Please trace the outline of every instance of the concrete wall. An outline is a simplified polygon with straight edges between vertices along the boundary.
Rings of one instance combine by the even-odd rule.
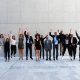
[[[80,4],[80,0],[0,0],[0,33],[10,33],[8,32],[12,31],[12,33],[17,35],[18,33],[18,31],[19,27],[23,27],[23,28],[27,27],[32,35],[34,36],[35,32],[37,31],[44,35],[49,34],[47,33],[51,30],[49,29],[53,29],[53,32],[57,30],[58,29],[63,29],[64,33],[69,33],[70,29],[72,29],[72,32],[75,36],[75,30],[78,30],[79,33],[80,29]]]
[[[59,28],[59,29],[63,29],[65,32],[69,32],[69,30],[71,27],[74,33],[74,29],[75,29],[79,30],[80,22],[80,0],[0,0],[0,32],[4,32],[6,33],[10,31],[11,30],[16,33],[17,33],[19,27],[26,27],[28,26],[32,34],[35,33],[36,30],[40,32],[41,33],[45,34],[50,30],[47,28],[53,28],[53,32]]]

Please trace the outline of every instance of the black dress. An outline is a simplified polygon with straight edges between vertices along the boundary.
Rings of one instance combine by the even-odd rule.
[[[41,48],[41,40],[38,40],[38,42],[35,38],[35,46],[36,50],[40,50]]]
[[[10,42],[8,41],[7,40],[4,44],[4,46],[5,58],[7,61],[7,57],[9,61],[10,57]]]
[[[24,38],[19,38],[18,47],[18,49],[24,49],[24,42],[23,44]]]
[[[10,52],[10,42],[8,41],[6,41],[4,45],[4,49],[5,53],[8,52]]]

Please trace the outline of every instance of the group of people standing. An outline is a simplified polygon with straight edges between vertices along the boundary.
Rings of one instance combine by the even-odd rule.
[[[41,57],[44,59],[45,55],[45,51],[46,53],[46,60],[50,60],[50,61],[52,60],[51,57],[52,53],[51,55],[51,50],[53,50],[53,60],[59,60],[58,59],[59,54],[63,57],[66,51],[66,49],[68,49],[69,57],[70,55],[70,60],[75,60],[76,54],[77,44],[79,44],[79,62],[80,60],[80,37],[77,32],[78,31],[75,31],[77,38],[72,35],[74,34],[71,34],[71,32],[68,34],[64,34],[62,30],[59,33],[59,29],[58,32],[54,32],[54,33],[53,35],[51,31],[50,30],[49,34],[44,37],[38,33],[36,31],[35,38],[34,40],[33,38],[27,30],[22,31],[24,30],[21,31],[21,33],[19,28],[18,41],[17,40],[15,36],[10,32],[11,33],[6,36],[8,37],[4,36],[6,35],[0,34],[0,48],[1,50],[3,46],[4,50],[4,53],[5,61],[10,61],[10,56],[12,59],[13,55],[15,57],[16,52],[17,54],[17,43],[18,45],[19,56],[19,60],[22,59],[23,61],[24,51],[24,47],[26,50],[26,60],[28,60],[28,55],[30,51],[30,59],[34,60],[33,59],[32,55],[33,53],[33,49],[32,49],[34,45],[35,54],[36,58],[36,61],[40,61]],[[26,44],[25,42],[26,48],[24,45],[24,38],[26,40]],[[48,37],[51,36],[52,38],[52,40]],[[79,43],[77,40],[78,37]],[[59,45],[60,47],[60,52],[59,49]]]

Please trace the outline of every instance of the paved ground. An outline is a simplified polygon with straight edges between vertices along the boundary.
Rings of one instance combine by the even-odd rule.
[[[30,60],[30,58],[27,62],[25,59],[25,56],[23,61],[18,59],[18,57],[12,58],[10,62],[5,62],[3,57],[0,57],[0,80],[80,80],[80,62],[78,60],[78,56],[75,61],[70,61],[68,56],[66,56],[62,59],[63,58],[59,57],[59,61],[52,61],[54,60],[50,61],[42,60],[40,62],[36,62],[34,57],[34,60]]]

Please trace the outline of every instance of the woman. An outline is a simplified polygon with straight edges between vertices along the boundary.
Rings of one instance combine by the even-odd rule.
[[[6,38],[6,41],[4,43],[4,47],[5,57],[5,61],[7,61],[7,59],[9,63],[10,57],[10,39],[8,38]]]
[[[3,49],[4,44],[4,39],[3,34],[0,34],[0,50],[3,54],[4,48]]]
[[[15,36],[11,36],[11,59],[13,54],[14,56],[15,58],[16,50],[16,41]]]
[[[19,40],[18,44],[19,54],[19,60],[22,59],[23,61],[23,55],[24,45],[23,40],[24,42],[24,35],[23,34],[19,34]]]
[[[35,36],[35,45],[36,57],[36,61],[39,61],[40,59],[40,55],[41,45],[40,34],[37,33]]]

